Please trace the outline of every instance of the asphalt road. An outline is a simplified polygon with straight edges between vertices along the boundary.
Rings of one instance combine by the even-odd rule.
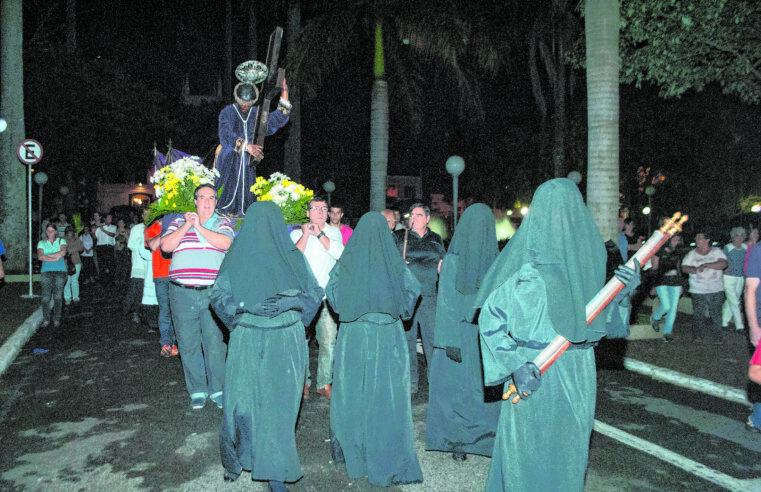
[[[225,484],[219,456],[217,433],[222,411],[209,404],[201,411],[190,410],[179,358],[159,358],[158,331],[122,316],[110,300],[119,290],[91,289],[81,297],[91,299],[67,311],[63,327],[40,329],[26,344],[0,380],[0,490],[58,491],[101,490],[125,491],[266,490],[266,483],[251,482],[245,472],[236,483]],[[635,490],[759,490],[755,477],[761,477],[761,436],[746,432],[743,427],[748,407],[659,382],[627,371],[601,369],[598,375],[598,432],[593,433],[585,491]],[[328,447],[329,402],[315,392],[303,403],[296,433],[304,478],[288,487],[293,491],[377,490],[364,479],[349,480],[343,467],[333,467]],[[471,455],[466,462],[455,463],[448,454],[423,450],[428,388],[424,384],[412,400],[419,460],[424,474],[424,484],[389,488],[393,490],[428,491],[482,491],[490,459]],[[718,476],[733,479],[713,482],[702,467]],[[680,456],[701,466],[683,468]],[[312,350],[312,371],[316,370],[316,350]],[[629,434],[642,441],[622,442]],[[425,373],[424,361],[420,355],[421,374]]]

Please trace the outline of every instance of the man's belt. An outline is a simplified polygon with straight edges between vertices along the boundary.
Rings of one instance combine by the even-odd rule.
[[[212,285],[205,285],[201,286],[193,285],[186,285],[181,283],[174,280],[170,280],[170,283],[179,287],[192,290],[200,291],[205,290],[212,287]]]

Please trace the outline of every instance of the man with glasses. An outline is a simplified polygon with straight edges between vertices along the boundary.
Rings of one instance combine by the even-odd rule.
[[[308,223],[302,225],[301,230],[292,230],[291,237],[297,248],[303,252],[320,286],[325,288],[329,280],[329,273],[342,253],[344,248],[340,230],[326,223],[328,212],[327,202],[322,197],[315,197],[310,201],[307,213]],[[319,345],[318,367],[317,374],[317,392],[330,399],[332,392],[332,376],[333,356],[337,335],[337,326],[324,299],[318,312],[316,326],[316,335]],[[304,392],[304,397],[308,399],[311,376],[308,369]]]

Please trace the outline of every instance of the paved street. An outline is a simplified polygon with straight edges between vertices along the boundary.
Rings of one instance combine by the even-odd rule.
[[[119,292],[90,289],[82,296],[93,300],[67,310],[63,328],[38,329],[0,379],[0,490],[115,490],[124,491],[266,490],[266,483],[251,483],[245,472],[235,484],[223,483],[216,435],[222,411],[209,404],[201,411],[190,411],[179,358],[159,358],[158,333],[146,326],[134,324],[108,301]],[[600,369],[598,379],[598,432],[593,433],[586,490],[754,490],[761,475],[761,435],[748,433],[742,428],[749,407],[653,380],[626,370]],[[313,391],[310,399],[303,402],[296,437],[305,478],[288,487],[293,491],[377,490],[364,479],[348,480],[343,467],[332,466],[328,446],[329,402]],[[630,342],[625,350],[627,358],[635,355],[649,363],[661,358],[664,366],[674,363],[675,354],[693,350],[687,360],[697,359],[698,364],[684,367],[703,378],[711,374],[717,382],[744,389],[743,371],[748,370],[744,342],[739,335],[729,334],[725,346],[695,348],[687,339],[690,316],[680,316],[676,341],[668,345],[658,340]],[[427,389],[424,384],[413,400],[416,440],[425,483],[390,490],[463,491],[482,490],[490,459],[470,455],[465,463],[454,462],[448,454],[423,451]],[[676,454],[736,481],[713,482],[693,469],[678,466]],[[612,437],[607,425],[645,441],[623,444],[620,436]],[[311,362],[314,373],[317,353],[313,349]],[[674,454],[660,455],[659,446]],[[421,373],[426,369],[421,357]]]

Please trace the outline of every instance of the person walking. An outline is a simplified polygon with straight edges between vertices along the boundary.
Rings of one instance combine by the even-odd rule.
[[[244,469],[250,471],[253,480],[266,480],[273,491],[287,490],[283,482],[296,482],[302,475],[295,439],[295,430],[308,361],[304,323],[309,323],[320,306],[324,294],[303,255],[290,240],[282,213],[273,202],[254,202],[246,212],[246,218],[235,241],[223,261],[210,296],[211,307],[231,332],[226,366],[223,420],[219,432],[220,451],[226,481],[235,481]]]
[[[681,255],[679,248],[681,241],[681,235],[677,233],[670,238],[668,243],[659,250],[652,258],[651,262],[653,271],[655,275],[654,286],[660,302],[658,307],[653,313],[650,319],[651,326],[656,333],[660,331],[664,315],[666,316],[663,331],[663,342],[671,342],[674,338],[672,333],[674,324],[678,311],[678,305],[682,290]]]
[[[731,242],[725,245],[723,252],[727,259],[728,265],[722,277],[725,295],[725,301],[722,308],[722,328],[728,328],[729,322],[732,321],[736,331],[744,331],[744,323],[740,303],[745,281],[744,273],[747,248],[745,243],[746,235],[744,227],[733,227],[730,232]]]
[[[725,299],[723,283],[723,271],[728,265],[727,259],[722,250],[712,245],[710,236],[702,230],[695,235],[696,248],[689,252],[682,261],[681,271],[689,275],[689,287],[693,305],[693,338],[696,343],[702,343],[706,329],[706,311],[710,319],[713,342],[718,345],[723,344],[721,323],[722,311],[722,305]]]
[[[37,245],[37,259],[42,262],[40,279],[41,289],[41,305],[43,320],[40,326],[45,327],[49,326],[51,321],[51,302],[53,312],[52,319],[54,327],[60,327],[61,321],[64,287],[68,277],[65,263],[66,249],[66,240],[58,237],[58,231],[54,223],[48,223],[44,230],[44,237]]]
[[[473,204],[466,209],[459,221],[441,268],[439,283],[433,353],[430,372],[429,402],[426,425],[426,450],[450,452],[456,461],[464,461],[467,453],[491,457],[500,409],[499,397],[486,400],[479,342],[479,335],[474,302],[484,276],[499,253],[493,212],[485,204]]]
[[[80,302],[79,295],[79,279],[82,268],[82,262],[80,255],[84,250],[83,242],[77,235],[73,226],[68,226],[65,230],[64,238],[66,242],[66,248],[68,259],[75,268],[75,273],[72,275],[68,275],[66,283],[64,287],[64,301],[67,306],[72,302],[76,303]]]
[[[223,407],[226,347],[223,333],[213,317],[209,308],[210,290],[216,278],[219,267],[234,238],[233,222],[216,214],[217,192],[211,185],[201,185],[194,192],[195,212],[188,212],[174,220],[161,240],[161,250],[172,255],[169,272],[172,315],[187,388],[191,399],[191,408],[195,410],[203,408],[208,397],[219,407]]]
[[[333,394],[330,413],[331,447],[334,463],[345,463],[350,479],[366,476],[371,484],[381,487],[422,482],[423,478],[415,449],[406,337],[401,320],[411,318],[421,287],[398,253],[386,220],[379,212],[368,212],[361,218],[346,249],[332,270],[326,290],[328,301],[338,313],[341,324],[335,354]]]

